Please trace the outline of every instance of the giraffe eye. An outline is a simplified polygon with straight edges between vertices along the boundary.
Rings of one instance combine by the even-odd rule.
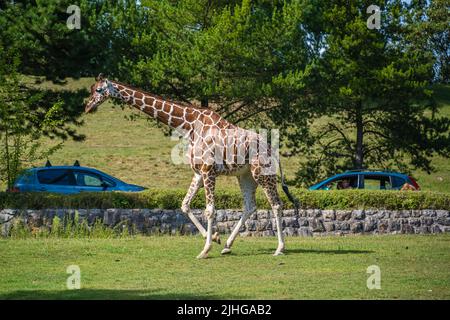
[[[102,88],[98,88],[97,87],[96,92],[100,93],[104,90]]]

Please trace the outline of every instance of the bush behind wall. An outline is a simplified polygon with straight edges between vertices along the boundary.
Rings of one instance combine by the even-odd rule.
[[[87,209],[92,208],[104,209],[111,208],[150,208],[173,209],[179,208],[187,190],[168,189],[150,189],[143,192],[135,193],[112,192],[96,193],[86,193],[69,196],[43,193],[0,193],[0,209],[10,208],[21,209],[69,208]],[[372,208],[396,210],[403,209],[441,209],[448,210],[450,206],[450,194],[446,193],[426,191],[414,192],[384,191],[351,190],[331,191],[310,191],[303,189],[292,189],[291,192],[300,200],[301,208],[307,209],[311,208],[322,209],[368,209]],[[242,194],[237,190],[216,190],[216,209],[242,209]],[[205,208],[204,189],[192,201],[191,208]],[[257,203],[258,209],[269,209],[270,207],[262,191],[258,189],[257,196]],[[286,209],[293,208],[292,204],[281,190],[280,194]]]

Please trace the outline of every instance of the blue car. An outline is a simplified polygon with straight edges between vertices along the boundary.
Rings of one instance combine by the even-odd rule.
[[[52,166],[48,161],[45,167],[32,168],[23,172],[16,181],[11,192],[47,192],[65,194],[74,194],[82,192],[95,192],[112,191],[137,192],[147,189],[143,187],[126,183],[118,179],[93,168],[81,167],[77,161],[74,166]]]
[[[420,190],[420,188],[416,181],[411,177],[407,175],[395,172],[383,171],[370,171],[356,170],[354,171],[349,171],[336,175],[311,186],[308,190],[330,190],[353,189],[382,190],[399,190],[407,184],[411,189]]]

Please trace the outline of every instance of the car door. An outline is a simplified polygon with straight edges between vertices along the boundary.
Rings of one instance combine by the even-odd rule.
[[[37,172],[38,185],[35,191],[42,192],[47,192],[68,194],[77,193],[75,186],[75,180],[71,171],[67,169],[42,169]]]
[[[96,173],[91,172],[83,170],[73,170],[76,183],[76,187],[78,190],[78,192],[97,192],[106,191],[110,188],[113,187],[113,183],[107,179]]]

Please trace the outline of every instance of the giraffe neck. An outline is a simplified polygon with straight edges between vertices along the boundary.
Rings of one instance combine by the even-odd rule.
[[[165,100],[162,98],[152,94],[136,89],[124,84],[113,81],[110,81],[114,89],[111,97],[117,98],[129,104],[152,117],[174,129],[182,129],[190,131],[192,126],[187,118],[192,118],[192,116],[200,112],[192,107],[183,106],[177,103]]]

